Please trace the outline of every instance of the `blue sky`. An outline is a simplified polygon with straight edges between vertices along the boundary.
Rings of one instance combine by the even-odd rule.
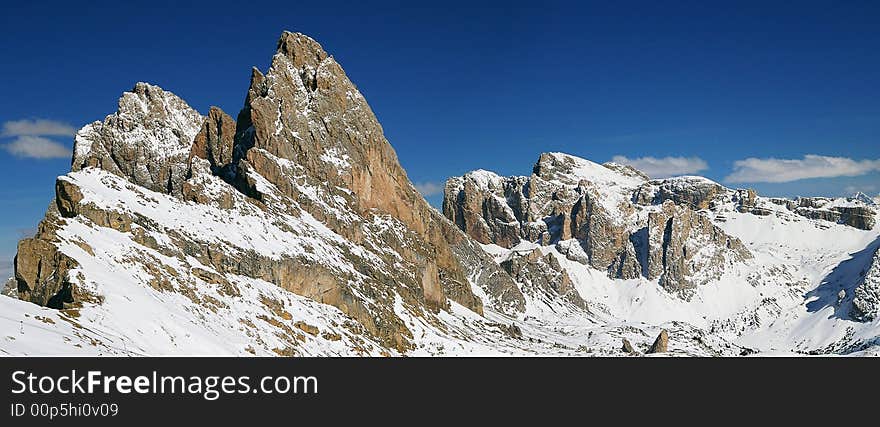
[[[367,2],[195,3],[191,6],[160,2],[92,2],[5,5],[0,21],[3,65],[0,69],[0,157],[7,181],[0,189],[6,207],[0,213],[0,260],[11,260],[18,239],[34,230],[52,196],[54,178],[69,170],[70,131],[113,112],[119,95],[139,81],[151,82],[176,93],[204,114],[214,104],[235,115],[243,103],[251,65],[266,69],[281,30],[301,31],[317,39],[340,62],[371,104],[411,179],[426,189],[439,188],[446,177],[482,167],[504,174],[527,174],[541,151],[563,151],[604,163],[615,157],[663,173],[698,173],[733,186],[752,187],[767,195],[840,195],[853,191],[880,192],[880,25],[880,2],[797,2],[796,6],[766,2],[673,2],[535,2],[521,3],[443,2],[433,6]],[[433,193],[427,199],[438,205],[441,195]]]

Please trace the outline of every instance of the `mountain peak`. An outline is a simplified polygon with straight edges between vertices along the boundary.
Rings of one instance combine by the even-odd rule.
[[[103,122],[95,122],[85,126],[76,134],[72,164],[72,172],[87,167],[97,167],[125,178],[134,183],[155,191],[170,193],[179,191],[186,171],[186,162],[194,137],[202,126],[203,118],[198,112],[173,93],[158,86],[143,82],[137,82],[131,91],[124,92],[119,99],[117,111],[107,116]]]
[[[582,181],[589,181],[601,186],[614,186],[635,187],[646,181],[644,174],[638,173],[619,167],[604,165],[569,154],[558,152],[542,153],[533,168],[533,173],[541,179],[549,181],[558,181],[567,185],[577,185]]]
[[[870,206],[876,204],[875,199],[862,192],[857,192],[850,196],[849,199],[863,203]]]
[[[152,84],[147,82],[140,81],[136,82],[133,88],[130,92],[135,93],[141,95],[146,95],[150,92],[164,93],[165,92],[162,88],[157,85]]]
[[[315,67],[329,56],[319,43],[310,37],[301,33],[296,32],[284,31],[280,37],[277,46],[277,53],[284,55],[292,61],[294,66],[299,68],[305,65],[309,65]]]

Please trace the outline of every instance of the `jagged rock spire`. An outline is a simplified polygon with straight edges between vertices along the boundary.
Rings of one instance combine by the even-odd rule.
[[[524,311],[524,297],[510,277],[488,255],[427,204],[409,180],[369,105],[336,61],[312,39],[299,33],[283,32],[268,71],[253,69],[246,102],[236,121],[214,106],[205,118],[172,93],[142,82],[121,96],[117,112],[85,127],[77,135],[71,175],[58,178],[55,201],[34,238],[22,240],[15,265],[18,296],[39,304],[62,308],[81,303],[111,284],[87,269],[75,272],[81,261],[108,255],[94,250],[74,234],[59,239],[69,225],[100,233],[109,228],[133,240],[126,248],[111,248],[127,255],[106,262],[129,262],[133,270],[145,270],[143,285],[165,292],[207,281],[233,296],[239,295],[235,277],[258,279],[340,310],[386,347],[404,351],[411,348],[413,335],[404,322],[404,310],[419,317],[451,308],[451,301],[482,315],[484,301],[475,295],[471,284],[481,287],[493,307],[510,314]],[[149,257],[152,250],[182,262],[172,267]],[[85,252],[69,258],[60,247],[71,242]],[[204,229],[203,221],[216,221],[224,225]],[[189,215],[190,210],[202,212],[202,217]]]
[[[187,172],[187,160],[193,140],[203,123],[202,116],[176,95],[151,84],[138,82],[130,92],[125,92],[118,101],[118,111],[106,117],[104,121],[91,123],[80,130],[75,138],[72,172],[89,166],[101,168],[151,190],[167,193],[179,193]]]

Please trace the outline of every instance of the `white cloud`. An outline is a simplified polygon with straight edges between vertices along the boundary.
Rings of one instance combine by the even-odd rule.
[[[50,139],[37,136],[20,136],[11,142],[2,145],[3,149],[18,157],[43,159],[68,158],[71,156],[71,150],[65,146],[57,142]]]
[[[444,190],[444,186],[441,184],[433,182],[423,182],[421,183],[414,183],[415,188],[425,197],[434,196],[432,195],[441,194]]]
[[[833,157],[809,154],[802,159],[750,158],[734,162],[734,171],[724,180],[733,183],[753,183],[757,182],[780,183],[812,178],[830,178],[847,176],[848,177],[864,175],[876,171],[880,171],[880,160],[863,160],[859,161],[843,157]]]
[[[708,163],[699,157],[670,157],[656,158],[651,156],[631,159],[620,155],[612,157],[612,162],[631,166],[643,172],[653,178],[663,178],[681,175],[694,174],[708,169]]]
[[[30,120],[24,119],[20,120],[8,121],[3,124],[3,129],[0,136],[72,136],[76,133],[76,129],[69,125],[64,123],[52,120],[40,119]]]

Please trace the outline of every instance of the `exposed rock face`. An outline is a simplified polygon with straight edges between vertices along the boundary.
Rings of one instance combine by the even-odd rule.
[[[736,211],[744,213],[749,213],[761,216],[770,215],[773,211],[759,205],[759,197],[754,189],[739,189],[734,192],[733,198],[736,204]],[[775,201],[771,200],[771,203],[788,207],[791,205],[787,202],[783,202],[780,200]]]
[[[83,200],[83,196],[79,188],[68,180],[62,179],[56,179],[56,183],[55,188],[56,192],[56,196],[54,200],[57,206],[59,213],[64,217],[74,217],[80,212],[80,204]]]
[[[57,208],[50,206],[47,216],[39,225],[37,233],[34,237],[21,240],[18,245],[17,252],[14,262],[15,278],[18,298],[53,308],[64,308],[65,303],[73,303],[76,292],[75,288],[68,279],[68,271],[77,266],[77,262],[57,249],[53,243],[56,239],[55,232],[59,226],[59,222],[63,223],[63,219],[59,217]]]
[[[444,214],[470,236],[484,244],[492,243],[510,249],[523,240],[553,246],[567,258],[606,271],[613,278],[631,279],[643,276],[658,280],[666,289],[689,297],[688,290],[720,276],[727,265],[749,259],[751,255],[741,242],[714,226],[709,218],[695,210],[708,208],[727,189],[705,178],[689,177],[651,181],[634,169],[614,164],[599,165],[576,157],[555,153],[545,153],[540,156],[530,177],[502,177],[482,169],[447,181],[443,205]],[[506,267],[515,276],[519,276],[514,269]]]
[[[866,271],[860,284],[855,288],[853,301],[854,313],[854,318],[860,321],[869,322],[877,319],[880,314],[880,248],[874,254],[870,265]]]
[[[628,235],[609,209],[599,191],[608,184],[608,177],[618,176],[629,182],[639,182],[642,178],[636,174],[623,175],[611,169],[569,156],[543,153],[530,177],[502,177],[487,171],[476,171],[459,178],[452,178],[447,182],[443,205],[444,214],[478,242],[493,243],[510,249],[523,239],[548,245],[575,238],[582,242],[588,262],[598,268],[607,268],[627,243]],[[606,174],[598,181],[582,180],[572,172],[585,165],[589,168],[597,169]],[[620,206],[611,201],[611,209],[616,211]]]
[[[211,107],[209,113],[204,122],[201,129],[194,139],[190,156],[208,160],[212,170],[216,174],[220,174],[222,169],[232,164],[233,160],[234,139],[236,130],[236,122],[228,115],[217,107]]]
[[[841,214],[840,222],[842,223],[859,229],[868,230],[872,229],[876,223],[876,211],[871,208],[863,206],[854,206],[852,207],[835,207],[834,209]]]
[[[466,270],[470,272],[469,280],[483,290],[490,301],[485,301],[499,311],[511,315],[524,312],[526,302],[522,292],[512,277],[470,239],[462,239],[460,243],[452,246],[456,256]]]
[[[869,230],[873,228],[876,222],[876,213],[871,198],[857,196],[840,199],[821,197],[801,197],[796,199],[772,198],[761,197],[752,189],[729,189],[703,177],[684,176],[646,182],[633,193],[632,201],[641,206],[658,205],[670,200],[679,205],[684,205],[696,210],[708,209],[715,211],[724,209],[725,205],[733,203],[734,209],[738,212],[764,216],[773,214],[778,210],[777,206],[803,217],[847,225],[858,229]]]
[[[179,193],[187,173],[186,162],[194,137],[202,125],[203,117],[175,95],[160,88],[146,83],[137,83],[131,92],[127,92],[119,99],[117,112],[106,117],[105,122],[95,122],[86,126],[76,134],[72,167],[74,172],[86,167],[96,167],[126,178],[133,183],[155,191],[167,193]]]
[[[446,296],[454,295],[457,302],[479,312],[482,306],[469,290],[466,273],[454,255],[451,245],[461,240],[419,194],[408,179],[369,106],[338,64],[313,40],[301,34],[284,33],[278,43],[278,49],[266,76],[254,68],[245,106],[238,118],[236,150],[243,155],[238,168],[247,174],[250,170],[265,178],[316,218],[322,218],[333,231],[357,242],[359,236],[350,234],[351,226],[331,209],[325,209],[313,200],[309,187],[323,188],[323,197],[345,199],[349,208],[358,216],[367,217],[378,214],[389,214],[418,235],[421,246],[400,251],[407,261],[418,265],[419,271],[429,270],[432,277],[426,278],[421,283],[439,284]],[[433,290],[432,299],[440,297]]]
[[[653,343],[647,352],[649,354],[664,353],[668,351],[668,343],[669,339],[667,330],[663,329]]]
[[[502,178],[488,171],[475,171],[468,175],[467,179],[447,181],[443,208],[444,214],[460,228],[477,241],[484,244],[495,243],[508,248],[514,246],[520,241],[522,233],[520,221],[527,221],[528,206],[524,204],[527,179],[523,177]]]
[[[766,203],[783,207],[788,211],[806,218],[846,225],[852,227],[863,230],[872,230],[876,222],[877,211],[872,207],[874,203],[868,203],[861,197],[835,199],[823,197],[800,197],[796,199],[770,198],[761,200],[753,190],[737,190],[738,206],[738,211],[752,213],[758,215],[769,215],[774,212]]]
[[[630,354],[636,354],[636,352],[631,343],[626,338],[622,338],[622,349],[625,353]]]
[[[512,337],[518,339],[522,339],[523,335],[521,329],[517,326],[514,324],[510,324],[506,329],[507,334]]]
[[[120,99],[118,112],[83,128],[77,135],[72,172],[56,181],[56,198],[35,238],[22,240],[15,264],[19,298],[62,309],[68,303],[99,300],[105,278],[77,268],[83,261],[126,265],[126,271],[142,271],[134,279],[159,292],[178,292],[201,304],[212,299],[195,293],[195,283],[214,288],[222,295],[236,297],[255,278],[341,310],[384,347],[402,352],[412,349],[412,334],[401,316],[419,317],[430,323],[434,312],[451,309],[451,301],[482,315],[484,302],[472,292],[475,285],[498,310],[512,315],[524,310],[524,298],[513,279],[463,233],[428,204],[411,184],[369,106],[338,64],[315,41],[303,35],[284,32],[267,73],[254,69],[245,105],[235,121],[215,107],[204,118],[175,95],[142,82]],[[128,243],[96,251],[76,236],[83,233],[106,233],[106,239]],[[323,336],[298,326],[279,324],[287,347],[296,348],[300,331],[319,338]]]
[[[614,261],[629,242],[625,228],[620,224],[615,222],[611,215],[598,200],[599,196],[590,194],[584,189],[584,194],[580,196],[571,209],[570,218],[570,227],[572,231],[572,237],[581,242],[588,257],[590,265],[601,269],[606,268]]]
[[[679,205],[688,206],[695,210],[708,209],[716,198],[727,190],[723,186],[703,177],[689,176],[685,176],[659,180],[654,180],[640,187],[634,195],[634,201],[643,205],[662,204],[669,199]]]
[[[833,206],[829,208],[823,208],[827,203],[827,199],[824,199],[826,203],[821,203],[823,199],[815,198],[799,198],[800,206],[794,211],[800,215],[812,219],[816,219],[848,225],[857,228],[865,230],[869,230],[873,228],[876,222],[876,211],[870,207],[864,206]]]
[[[501,262],[501,266],[518,282],[523,284],[523,291],[532,294],[537,297],[550,301],[561,299],[582,309],[588,308],[586,303],[577,292],[569,275],[561,266],[552,253],[543,255],[540,248],[521,252],[514,251],[509,258]]]
[[[726,234],[706,217],[690,209],[678,206],[672,201],[663,202],[661,210],[649,213],[647,230],[648,236],[648,260],[646,268],[648,278],[658,278],[661,285],[671,291],[682,291],[718,278],[727,262],[740,262],[752,257],[739,240]]]

